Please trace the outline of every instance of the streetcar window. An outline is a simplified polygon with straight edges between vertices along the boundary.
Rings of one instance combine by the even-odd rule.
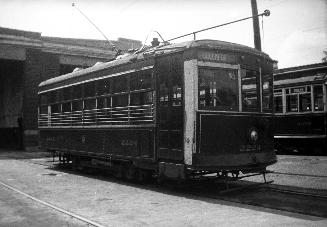
[[[141,105],[143,104],[142,101],[141,93],[132,93],[130,96],[130,105]]]
[[[125,77],[115,77],[113,80],[113,93],[117,93],[126,92],[128,91],[128,77],[124,76]]]
[[[94,97],[95,95],[95,82],[93,81],[91,82],[85,83],[84,86],[84,97]]]
[[[78,99],[82,98],[82,92],[83,88],[81,84],[77,85],[76,85],[72,87],[72,98],[74,99]]]
[[[61,104],[53,104],[55,105],[51,105],[51,113],[60,113],[61,111]]]
[[[307,94],[299,94],[299,110],[300,112],[311,111],[311,94],[309,93]]]
[[[277,113],[281,113],[283,112],[282,97],[283,96],[275,96],[274,98],[274,102],[275,112]]]
[[[151,71],[142,71],[144,72],[139,72],[131,75],[130,82],[130,90],[138,90],[151,88],[152,82],[152,78]]]
[[[130,105],[140,105],[151,104],[153,101],[153,96],[152,92],[143,92],[141,93],[131,93],[130,98]]]
[[[323,89],[322,85],[316,85],[313,87],[314,101],[314,111],[322,111],[324,109],[323,98]]]
[[[69,102],[65,102],[67,103],[63,103],[62,106],[62,112],[71,112],[71,103]]]
[[[173,101],[172,105],[175,106],[181,106],[181,95],[182,97],[181,92],[182,90],[181,85],[177,86],[176,84],[174,87],[173,85],[173,94],[172,101]]]
[[[258,97],[258,80],[259,76],[258,72],[250,70],[241,70],[242,90],[242,110],[245,111],[253,112],[254,111],[258,111],[259,106]]]
[[[304,112],[311,111],[311,93],[309,87],[310,86],[304,86],[300,87],[296,87],[284,89],[286,90],[286,111],[289,112]]]
[[[84,109],[87,110],[91,110],[96,108],[96,99],[87,99],[85,100],[84,101]]]
[[[106,100],[106,108],[111,108],[112,104],[112,100],[111,97],[107,97]]]
[[[83,101],[79,100],[80,101],[73,101],[72,104],[72,111],[82,111],[83,107]]]
[[[166,85],[165,81],[161,81],[160,86],[160,105],[163,106],[168,106],[168,96],[169,98],[168,94],[169,90],[167,84]]]
[[[111,93],[110,92],[110,79],[105,79],[101,80],[98,80],[97,83],[97,95],[102,95]]]
[[[172,106],[181,106],[182,96],[182,77],[181,75],[182,73],[178,63],[180,62],[176,59],[178,61],[172,61],[172,67],[171,80],[172,98]]]
[[[206,108],[213,108],[223,110],[231,110],[238,111],[238,87],[237,70],[221,68],[199,68],[199,107]]]
[[[286,98],[286,111],[289,112],[297,112],[298,110],[298,95],[296,94],[294,95],[287,95]]]
[[[97,109],[102,109],[106,107],[105,103],[106,99],[105,101],[106,98],[97,98]]]
[[[117,95],[112,97],[113,107],[121,107],[128,106],[128,95]]]

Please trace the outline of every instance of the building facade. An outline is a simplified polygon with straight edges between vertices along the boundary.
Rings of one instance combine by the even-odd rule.
[[[107,41],[99,40],[77,39],[50,37],[41,36],[41,33],[25,31],[0,27],[0,129],[0,147],[7,147],[23,149],[31,149],[38,146],[37,110],[38,102],[37,91],[38,85],[41,81],[71,72],[77,67],[87,68],[93,65],[97,62],[102,62],[109,61],[115,58],[116,54]],[[116,41],[112,41],[117,48],[125,52],[129,49],[135,49],[143,46],[140,41],[122,38],[120,38]]]

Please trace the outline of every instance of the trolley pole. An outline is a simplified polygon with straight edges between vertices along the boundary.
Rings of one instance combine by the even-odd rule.
[[[253,23],[254,41],[254,45],[255,49],[259,50],[260,51],[262,50],[261,47],[260,28],[259,23],[259,18],[256,16],[254,15],[258,15],[257,3],[256,0],[251,0],[252,13],[253,19]]]

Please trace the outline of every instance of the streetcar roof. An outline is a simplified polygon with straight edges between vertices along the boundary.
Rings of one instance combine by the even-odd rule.
[[[159,55],[167,54],[168,53],[181,51],[186,49],[197,48],[206,48],[223,50],[239,52],[248,53],[264,57],[268,60],[272,59],[266,54],[253,48],[244,45],[222,41],[216,40],[210,40],[196,40],[177,43],[160,45],[156,47],[151,47],[146,49],[142,51],[136,51],[136,53],[122,55],[111,61],[97,64],[87,68],[74,71],[70,73],[49,79],[40,83],[38,87],[41,87],[67,80],[94,72],[97,72],[109,68],[133,62],[139,60],[144,59],[148,56],[153,58],[154,56]]]
[[[297,78],[286,79],[276,80],[274,81],[274,85],[277,86],[288,85],[301,83],[318,82],[322,83],[320,82],[326,83],[327,81],[327,74],[325,73],[318,73],[318,74],[311,76],[305,76]]]

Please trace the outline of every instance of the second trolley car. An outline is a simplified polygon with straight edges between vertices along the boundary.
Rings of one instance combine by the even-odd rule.
[[[276,115],[274,127],[275,147],[277,151],[282,154],[326,155],[327,143],[327,94],[326,90],[327,76],[327,63],[318,63],[299,67],[295,67],[277,70],[274,76],[274,103]]]
[[[174,44],[163,44],[119,58],[111,62],[101,63],[89,68],[67,74],[42,82],[39,86],[39,116],[38,120],[41,142],[41,146],[45,149],[55,151],[66,161],[72,161],[74,166],[90,166],[109,169],[118,176],[141,179],[150,175],[166,178],[184,180],[191,176],[213,173],[220,175],[244,173],[263,173],[267,166],[277,162],[273,146],[272,114],[273,108],[273,61],[269,56],[252,48],[237,44],[213,40],[198,40]]]

